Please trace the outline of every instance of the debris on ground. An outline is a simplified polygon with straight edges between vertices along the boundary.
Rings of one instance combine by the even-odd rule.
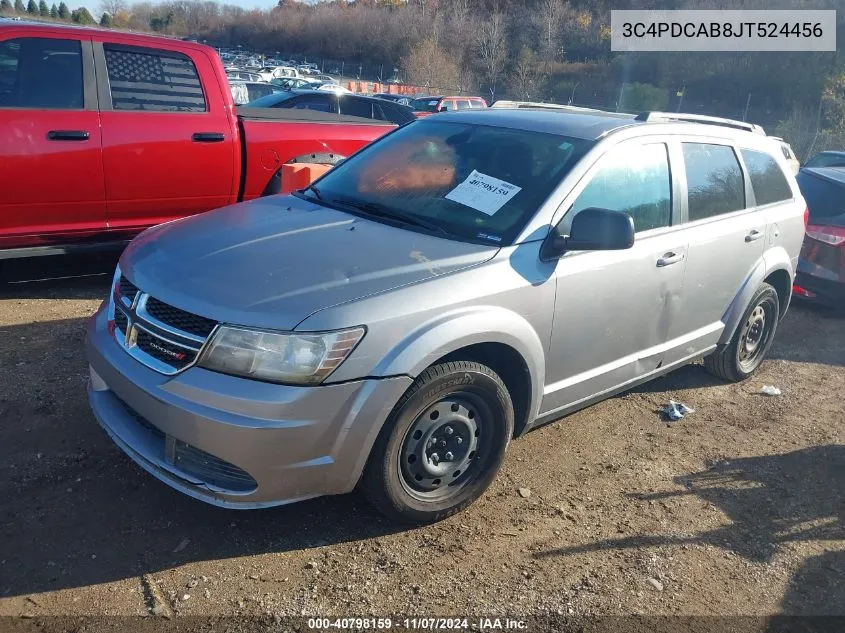
[[[659,411],[663,414],[671,421],[678,421],[687,415],[696,412],[693,408],[689,407],[683,403],[670,400],[668,404]]]
[[[664,589],[664,585],[658,580],[654,578],[648,578],[648,583],[656,590],[662,592]]]
[[[522,487],[518,488],[518,494],[523,498],[528,499],[531,495],[531,490],[528,488],[527,488]]]
[[[782,395],[782,391],[778,387],[766,385],[764,385],[760,391],[761,394],[769,396],[778,396]]]
[[[182,540],[173,551],[173,553],[178,553],[185,549],[188,545],[190,543],[190,539],[186,538],[183,538]]]

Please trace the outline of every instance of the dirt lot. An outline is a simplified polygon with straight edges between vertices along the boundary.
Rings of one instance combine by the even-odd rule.
[[[107,292],[108,276],[8,286],[0,294],[0,615],[95,614],[258,614],[328,615],[453,614],[845,614],[845,319],[796,305],[781,326],[773,353],[756,378],[739,385],[722,384],[695,365],[543,428],[513,444],[504,469],[486,495],[467,512],[435,526],[409,530],[386,523],[356,496],[322,499],[273,510],[238,512],[216,509],[176,493],[135,467],[104,435],[87,409],[83,323]],[[697,409],[684,420],[667,426],[654,411],[673,397]],[[759,395],[763,384],[781,387],[781,397]]]

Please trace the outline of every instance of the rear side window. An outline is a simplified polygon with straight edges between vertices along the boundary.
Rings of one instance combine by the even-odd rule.
[[[800,189],[809,209],[811,223],[816,220],[845,214],[845,177],[842,183],[836,183],[802,170],[796,177]]]
[[[773,158],[764,152],[742,149],[742,156],[748,170],[757,205],[764,205],[792,199],[793,195],[790,187],[782,171]]]
[[[340,114],[345,115],[371,119],[373,118],[373,104],[368,100],[347,96],[340,99]]]
[[[0,108],[13,108],[79,110],[83,109],[83,80],[81,44],[76,40],[41,38],[19,38],[0,42]]]
[[[180,53],[140,47],[127,47],[105,44],[104,49],[113,106],[113,110],[180,112],[206,112],[206,104],[197,70],[190,58]]]
[[[637,232],[671,225],[671,185],[667,151],[664,143],[640,146],[621,147],[608,153],[601,161],[601,167],[575,201],[571,212],[567,214],[567,222],[558,229],[563,233],[567,232],[576,213],[586,208],[595,207],[625,212],[631,215]]]
[[[731,147],[722,145],[694,143],[682,143],[688,190],[688,201],[689,221],[699,220],[744,209],[745,201],[743,177],[735,154]]]
[[[275,107],[314,110],[324,112],[336,112],[331,102],[329,95],[305,95],[299,97],[287,100],[280,103]]]
[[[391,102],[383,102],[385,103],[373,104],[375,117],[376,119],[388,121],[397,125],[402,125],[416,119],[411,112]]]
[[[478,99],[473,99],[469,102],[471,103],[471,108],[485,108],[486,106],[483,101],[482,101]]]
[[[470,109],[471,105],[469,100],[465,99],[461,100],[456,100],[457,105],[457,109],[461,110],[462,109]]]
[[[442,100],[439,106],[439,110],[445,111],[454,110],[455,108],[454,103],[450,100]]]

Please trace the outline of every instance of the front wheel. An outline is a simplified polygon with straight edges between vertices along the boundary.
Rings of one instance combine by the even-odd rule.
[[[719,349],[704,359],[705,368],[712,374],[727,381],[738,382],[751,376],[759,367],[772,344],[779,320],[779,300],[776,290],[769,283],[762,283],[754,295],[729,344]]]
[[[361,489],[372,504],[389,518],[402,522],[419,524],[439,521],[467,507],[485,491],[500,468],[513,431],[514,415],[511,397],[500,377],[487,366],[471,361],[456,361],[433,366],[421,374],[399,401],[375,443],[361,481]]]

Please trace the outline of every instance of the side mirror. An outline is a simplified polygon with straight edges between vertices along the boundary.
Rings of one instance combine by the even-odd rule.
[[[557,258],[569,251],[612,250],[624,250],[632,247],[635,239],[633,218],[628,213],[606,209],[590,207],[579,212],[573,218],[569,237],[562,236],[555,230],[550,233],[541,249],[541,258],[546,261]]]

